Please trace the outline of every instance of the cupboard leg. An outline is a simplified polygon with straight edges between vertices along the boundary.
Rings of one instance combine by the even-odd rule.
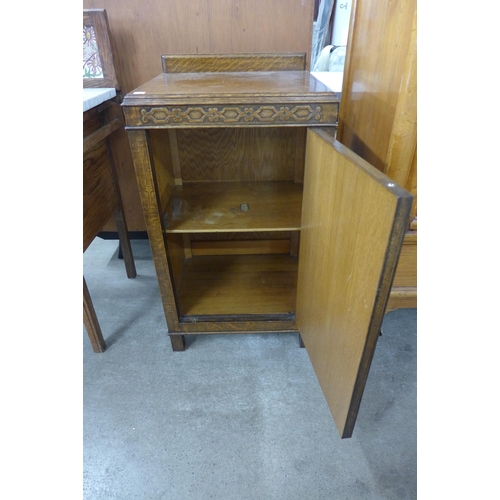
[[[95,311],[85,279],[83,277],[83,318],[85,327],[94,352],[97,353],[102,353],[106,348],[106,346]]]
[[[171,342],[173,351],[184,351],[185,349],[185,336],[183,335],[171,334],[170,337]]]
[[[302,338],[300,334],[299,335],[299,344],[300,348],[305,348],[305,346]]]

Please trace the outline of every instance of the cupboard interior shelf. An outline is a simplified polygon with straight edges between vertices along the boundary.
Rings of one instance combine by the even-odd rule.
[[[291,181],[263,181],[239,182],[201,182],[187,183],[174,187],[164,215],[164,226],[167,233],[269,231],[282,231],[299,230],[301,225],[302,185]]]
[[[205,316],[254,315],[295,315],[295,308],[298,266],[298,259],[288,254],[270,254],[266,255],[235,255],[195,256],[185,259],[177,288],[178,305],[181,317]]]

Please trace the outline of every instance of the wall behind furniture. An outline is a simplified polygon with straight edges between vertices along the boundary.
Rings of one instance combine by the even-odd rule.
[[[83,0],[83,8],[103,8],[107,11],[109,24],[115,47],[117,77],[124,95],[161,72],[161,54],[177,54],[204,53],[213,54],[251,52],[306,52],[308,69],[311,46],[314,4],[312,0],[159,0]],[[112,135],[112,152],[116,165],[129,231],[145,231],[145,227],[127,135],[123,128]],[[103,230],[115,232],[114,222],[110,221]]]

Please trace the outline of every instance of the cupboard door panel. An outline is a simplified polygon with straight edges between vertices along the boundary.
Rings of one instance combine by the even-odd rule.
[[[412,195],[330,136],[325,129],[308,129],[307,138],[301,236],[299,258],[296,321],[314,369],[341,436],[345,438],[352,434],[387,302],[411,207]]]

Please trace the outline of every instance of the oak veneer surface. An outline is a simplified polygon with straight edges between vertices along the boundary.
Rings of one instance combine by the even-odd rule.
[[[276,230],[300,230],[302,195],[302,185],[291,182],[226,182],[190,183],[174,187],[164,218],[166,232],[234,232]]]
[[[163,74],[158,76],[126,95],[122,104],[126,122],[126,128],[193,128],[274,126],[279,127],[283,125],[299,127],[317,124],[336,126],[339,103],[339,95],[332,91],[306,71],[272,72],[262,72],[234,72]]]
[[[297,259],[288,255],[237,255],[233,256],[201,256],[186,260],[177,292],[181,316],[198,315],[233,315],[286,314],[295,312],[297,273]]]
[[[342,93],[342,101],[339,118],[338,140],[380,170],[385,171],[391,141],[395,122],[402,126],[412,125],[407,120],[401,121],[396,113],[400,109],[405,109],[416,117],[416,95],[411,95],[408,102],[402,102],[401,98],[405,99],[406,86],[412,83],[412,66],[407,64],[413,60],[415,38],[415,22],[416,0],[403,0],[396,2],[388,0],[358,0],[353,4]],[[412,138],[411,148],[405,147],[406,153],[411,155],[415,145]],[[407,185],[399,179],[394,179],[402,185]],[[401,149],[402,143],[400,138],[399,143]]]
[[[104,140],[101,139],[90,147],[83,156],[83,252],[87,248],[102,228],[113,214],[117,206],[111,169]],[[100,129],[101,125],[99,114],[96,109],[92,109],[83,114],[83,132],[84,138],[90,136]]]
[[[182,55],[162,55],[162,65],[164,73],[187,73],[210,72],[222,72],[261,71],[302,71],[306,69],[306,52],[294,54],[289,53],[283,54],[246,54],[214,55],[210,54]]]
[[[179,73],[169,74],[163,73],[135,89],[125,97],[124,105],[139,104],[145,105],[179,103],[185,104],[214,103],[224,103],[232,102],[235,98],[237,103],[268,102],[277,102],[276,97],[291,101],[295,98],[303,102],[309,98],[332,101],[332,91],[308,72],[304,71],[270,72],[259,71],[255,72],[225,72],[203,73]]]
[[[229,128],[219,129],[178,129],[174,132],[177,138],[180,176],[183,182],[218,181],[270,181],[295,180],[296,164],[303,161],[304,149],[299,149],[300,142],[299,132],[305,135],[303,130],[287,127]],[[196,148],[191,146],[196,143]]]
[[[265,254],[290,254],[291,248],[291,244],[289,239],[259,239],[255,240],[230,240],[226,241],[222,240],[208,241],[191,241],[190,244],[192,255],[225,255],[238,254],[242,255]]]
[[[150,150],[151,156],[151,166],[154,173],[156,190],[158,190],[160,209],[165,210],[172,190],[175,185],[182,182],[180,173],[174,171],[174,154],[177,154],[175,161],[178,161],[178,149],[176,145],[173,145],[169,137],[170,131],[158,130],[151,130],[147,135],[146,142]],[[177,164],[176,168],[179,168]]]
[[[157,276],[165,314],[169,330],[178,330],[178,317],[175,302],[165,298],[174,296],[174,290],[165,247],[165,240],[160,217],[162,200],[155,191],[156,185],[156,178],[154,170],[153,159],[149,148],[147,131],[142,130],[131,130],[129,134],[131,150],[137,175],[137,181],[141,195],[142,206]],[[173,188],[173,178],[167,175],[168,189]]]
[[[309,129],[307,142],[298,282],[296,322],[319,381],[341,436],[349,437],[352,431],[382,319],[398,254],[411,204],[411,196],[339,143]]]
[[[416,0],[403,0],[396,2],[388,0],[357,0],[353,3],[339,118],[338,140],[411,192],[414,197],[413,207],[408,219],[408,228],[416,230],[417,202],[417,17]],[[391,294],[389,309],[401,307],[416,307],[416,245],[412,245],[405,239],[395,281],[398,285]]]
[[[393,284],[393,287],[412,287],[416,289],[417,285],[417,276],[416,272],[417,266],[417,244],[416,231],[413,231],[406,234],[400,257]]]

